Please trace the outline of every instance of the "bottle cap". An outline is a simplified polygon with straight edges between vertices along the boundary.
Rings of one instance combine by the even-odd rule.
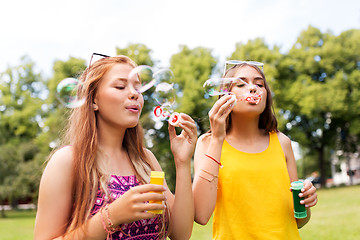
[[[291,188],[294,190],[301,190],[304,186],[304,185],[303,181],[302,181],[298,180],[300,181],[295,181],[291,183]]]
[[[161,171],[151,171],[151,177],[162,178],[164,178],[165,173]]]

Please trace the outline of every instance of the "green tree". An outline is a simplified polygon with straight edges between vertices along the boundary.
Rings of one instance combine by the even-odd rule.
[[[186,113],[192,117],[197,123],[199,134],[201,134],[207,131],[209,127],[209,123],[206,117],[213,104],[216,100],[216,98],[204,98],[205,94],[203,85],[212,75],[216,69],[217,59],[212,54],[212,50],[202,47],[198,47],[191,49],[186,46],[180,46],[180,50],[179,53],[173,55],[170,60],[171,69],[174,73],[175,77],[175,82],[177,86],[177,111]]]
[[[334,149],[337,136],[348,126],[350,134],[358,134],[359,118],[359,93],[358,88],[360,79],[359,74],[360,51],[359,30],[351,30],[344,32],[337,37],[329,33],[323,33],[310,25],[309,28],[301,33],[293,47],[278,65],[279,73],[278,80],[283,89],[277,93],[282,114],[287,121],[285,132],[288,134],[311,154],[316,153],[318,165],[320,172],[322,185],[326,184],[324,179],[329,176],[329,152]]]
[[[154,61],[151,56],[152,50],[147,47],[146,45],[142,44],[128,44],[126,48],[121,48],[117,47],[116,50],[117,55],[123,55],[127,56],[133,60],[138,64],[136,65],[145,65],[152,66],[154,65]]]
[[[43,103],[45,86],[40,74],[34,72],[34,63],[26,56],[21,59],[21,65],[14,67],[10,67],[0,75],[0,150],[1,154],[0,161],[0,189],[1,201],[7,200],[16,206],[18,200],[32,197],[34,193],[34,189],[30,186],[36,186],[39,179],[32,177],[33,172],[36,172],[37,164],[30,164],[34,157],[38,152],[34,139],[40,134],[43,121],[43,115],[44,111],[41,107]],[[31,179],[31,181],[20,181],[20,178],[27,179]]]
[[[85,69],[86,68],[86,64],[85,60],[71,57],[66,61],[59,60],[55,61],[53,67],[53,77],[49,79],[46,83],[48,91],[47,97],[42,108],[46,110],[44,117],[44,125],[42,128],[42,133],[37,137],[36,141],[42,152],[42,156],[48,155],[53,148],[58,147],[64,129],[66,125],[69,113],[69,109],[64,106],[57,98],[57,85],[63,80],[67,78],[78,78]],[[42,160],[46,161],[46,157]]]

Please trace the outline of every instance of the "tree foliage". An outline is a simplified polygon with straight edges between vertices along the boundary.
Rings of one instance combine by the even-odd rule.
[[[260,61],[264,63],[264,71],[274,98],[274,109],[278,119],[280,129],[292,139],[300,144],[303,154],[303,161],[299,164],[301,171],[300,175],[304,176],[315,170],[320,170],[323,185],[326,178],[330,176],[330,157],[335,152],[343,152],[342,159],[346,159],[349,154],[358,151],[360,131],[360,30],[356,29],[345,31],[336,36],[329,32],[324,33],[314,27],[310,26],[300,33],[292,48],[287,52],[281,54],[279,46],[268,46],[262,38],[257,38],[244,43],[237,43],[234,51],[227,59]],[[44,163],[52,149],[57,146],[67,119],[67,110],[56,98],[56,87],[60,81],[68,77],[77,78],[86,67],[86,60],[71,57],[66,61],[55,61],[53,69],[53,76],[45,81],[40,74],[34,71],[34,64],[29,57],[24,57],[18,66],[12,67],[0,74],[0,205],[6,201],[16,205],[18,200],[29,199],[36,201],[39,182]],[[217,72],[216,68],[218,61],[213,55],[211,49],[200,47],[191,49],[183,44],[170,60],[170,68],[174,74],[174,85],[177,91],[174,111],[186,113],[196,121],[199,136],[209,129],[208,113],[217,98],[204,98],[203,83]],[[157,103],[154,99],[153,88],[144,93],[145,104],[140,120],[145,132],[145,143],[155,155],[164,169],[169,186],[173,191],[175,184],[175,168],[173,158],[170,150],[167,123],[156,120],[153,115],[153,110]],[[124,48],[116,48],[116,54],[127,55],[139,65],[149,65],[156,71],[162,67],[152,56],[152,50],[143,44],[130,44]]]
[[[40,74],[34,72],[34,63],[27,57],[22,57],[20,66],[10,67],[1,75],[0,82],[0,173],[0,206],[6,200],[15,205],[17,201],[28,197],[38,190],[28,188],[36,187],[40,178],[36,173],[39,166],[31,163],[34,157],[39,151],[35,142],[36,137],[41,133],[41,127],[43,123],[43,109],[41,108],[43,100],[43,92],[45,86]],[[31,179],[28,182],[24,179]]]
[[[319,171],[322,177],[322,185],[326,184],[324,179],[329,176],[329,158],[325,156],[330,150],[334,149],[337,136],[349,126],[349,134],[358,135],[359,115],[359,100],[358,95],[359,77],[360,43],[360,30],[351,30],[344,32],[337,37],[329,33],[322,33],[317,29],[311,26],[303,31],[288,54],[284,56],[279,64],[279,79],[285,90],[279,91],[277,99],[287,122],[285,131],[304,148],[310,153],[316,153]]]

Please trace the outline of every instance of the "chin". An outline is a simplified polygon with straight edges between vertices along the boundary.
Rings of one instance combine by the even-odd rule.
[[[132,121],[125,125],[127,125],[126,129],[127,128],[132,128],[136,127],[139,123],[139,122],[138,118],[137,121]]]

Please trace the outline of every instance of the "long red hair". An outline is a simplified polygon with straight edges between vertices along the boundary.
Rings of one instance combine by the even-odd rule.
[[[137,65],[128,57],[122,55],[114,57],[106,57],[95,62],[84,71],[80,78],[83,85],[79,94],[86,99],[84,104],[77,108],[72,109],[64,139],[64,144],[68,144],[72,146],[73,150],[74,170],[73,168],[73,198],[72,215],[68,222],[67,231],[68,235],[75,229],[85,224],[90,215],[90,212],[95,201],[98,188],[107,193],[108,176],[103,172],[98,161],[100,151],[98,147],[98,134],[96,124],[96,113],[93,108],[93,102],[102,78],[106,72],[110,70],[115,64],[128,64],[133,67]],[[136,172],[136,176],[141,183],[148,183],[151,167],[148,161],[143,142],[143,132],[140,124],[126,130],[123,142],[123,147],[127,152]]]

